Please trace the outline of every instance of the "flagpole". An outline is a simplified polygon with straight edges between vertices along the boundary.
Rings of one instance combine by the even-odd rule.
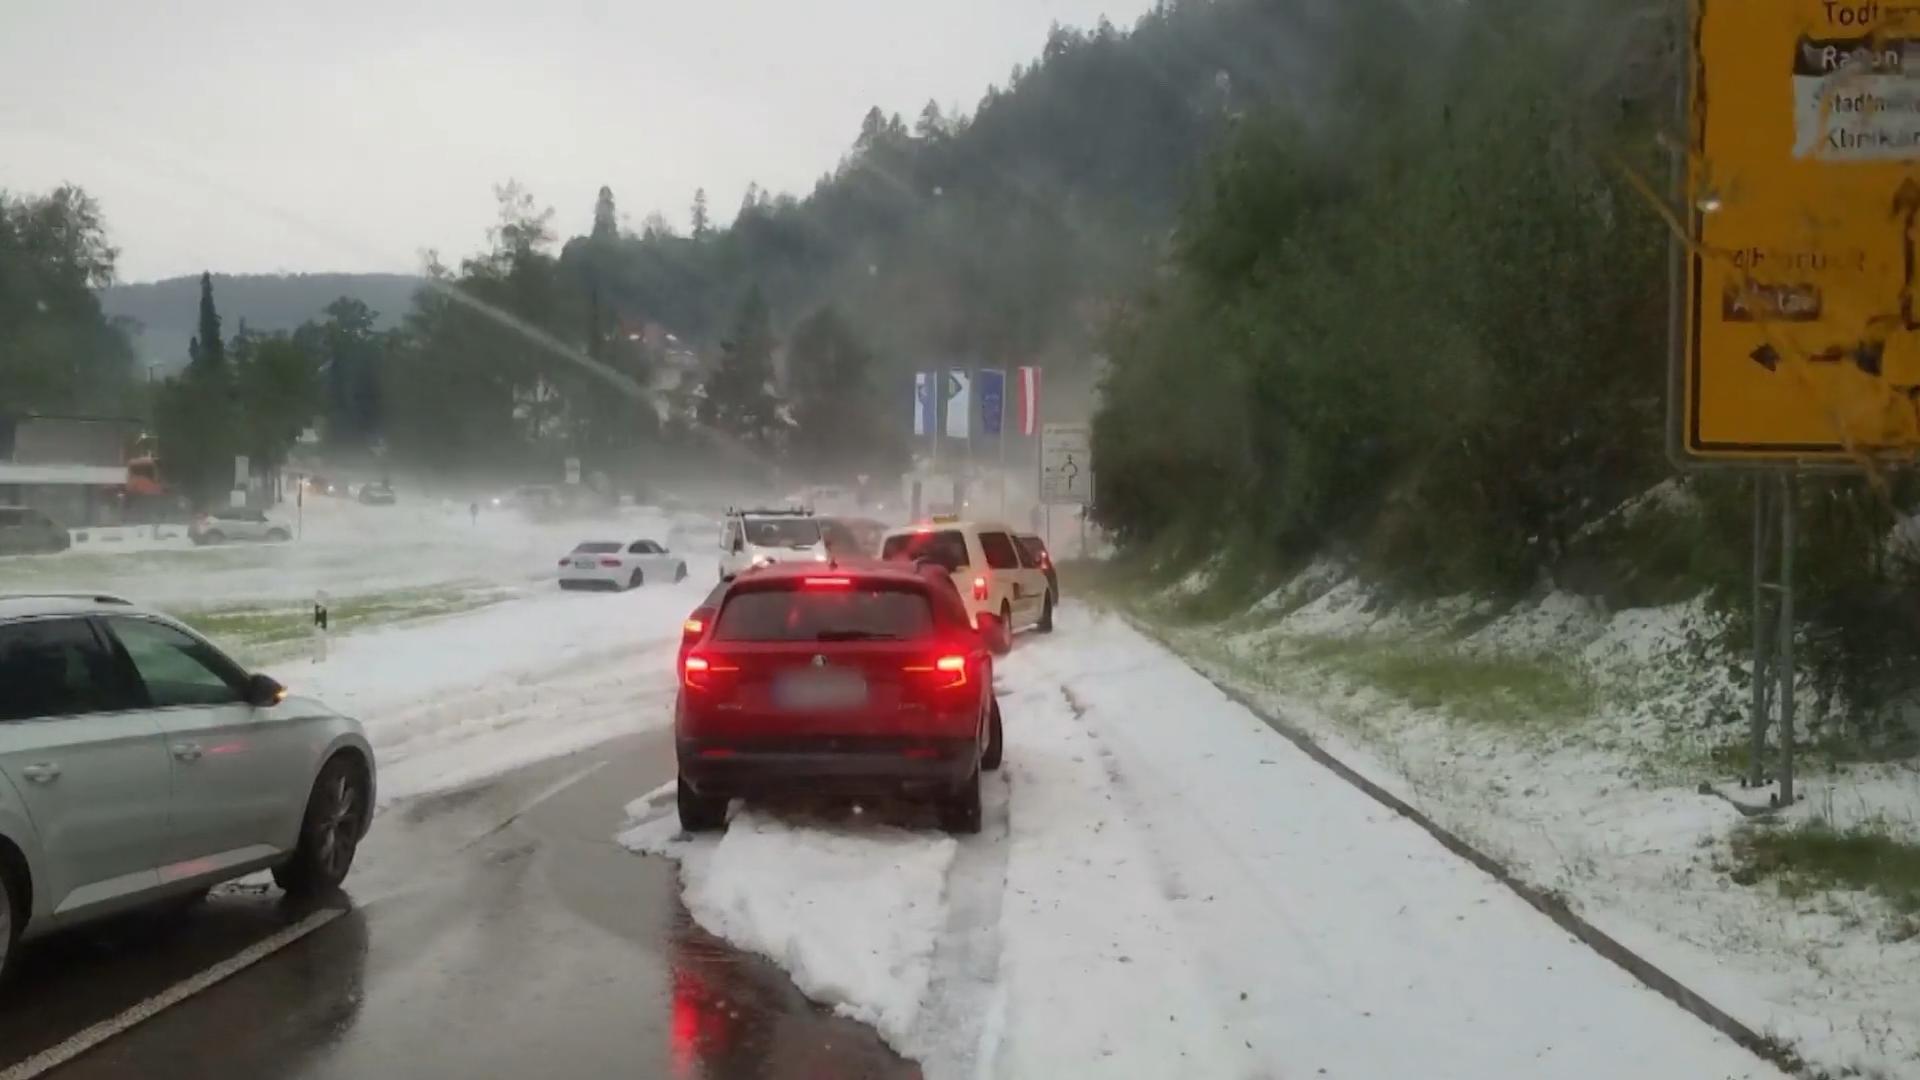
[[[979,368],[975,366],[969,369],[968,397],[966,423],[966,448],[965,479],[970,496],[974,470],[974,443],[973,402],[979,391]],[[971,502],[970,497],[966,502]]]
[[[1033,434],[1036,484],[1035,497],[1043,504],[1047,549],[1052,550],[1051,521],[1051,504],[1046,502],[1044,496],[1044,476],[1043,437],[1044,429],[1043,406],[1045,395],[1043,366],[1034,365],[1034,382],[1031,407],[1033,414]]]
[[[1004,403],[1009,382],[1003,373],[1001,380],[1001,387],[999,407],[999,422],[997,426],[999,438],[999,470],[1000,516],[1003,522],[1007,520],[1007,463],[1006,454],[1007,432]]]

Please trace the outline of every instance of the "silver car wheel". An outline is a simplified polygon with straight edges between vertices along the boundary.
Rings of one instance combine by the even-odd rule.
[[[342,769],[327,790],[328,804],[315,824],[316,855],[323,868],[330,877],[344,876],[354,857],[359,839],[364,831],[360,790],[350,771]]]

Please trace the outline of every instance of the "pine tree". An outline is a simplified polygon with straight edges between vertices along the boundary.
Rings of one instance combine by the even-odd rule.
[[[947,123],[936,100],[929,99],[924,107],[916,124],[914,132],[917,138],[927,140],[944,136],[947,132]]]
[[[696,190],[693,199],[691,214],[691,227],[693,237],[697,239],[706,237],[711,228],[707,193],[703,187]]]
[[[789,346],[788,363],[794,426],[792,449],[798,462],[820,476],[849,477],[865,468],[877,471],[900,460],[899,427],[886,410],[873,377],[875,356],[836,309],[829,305],[816,311],[794,330]]]
[[[594,209],[592,230],[590,236],[593,241],[603,243],[610,242],[618,238],[618,222],[613,194],[608,186],[602,186],[599,190]]]
[[[776,401],[771,388],[773,341],[770,312],[760,288],[755,284],[742,302],[730,339],[723,344],[722,358],[706,385],[700,415],[704,424],[748,441],[768,442],[776,421]]]
[[[225,350],[221,332],[221,321],[215,305],[210,273],[202,272],[199,306],[198,334],[189,342],[190,366],[207,374],[219,373],[224,374],[226,366]]]
[[[163,388],[156,405],[156,425],[159,430],[162,465],[171,482],[201,505],[217,503],[232,480],[233,457],[242,443],[237,431],[233,380],[220,330],[221,322],[214,301],[210,274],[202,273],[199,306],[199,331],[190,344],[190,361],[186,369]]]

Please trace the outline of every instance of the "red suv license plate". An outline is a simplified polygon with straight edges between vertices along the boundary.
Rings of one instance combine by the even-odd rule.
[[[822,669],[788,673],[780,677],[775,683],[775,701],[781,708],[797,710],[818,710],[856,707],[866,703],[868,690],[865,678],[857,671]]]

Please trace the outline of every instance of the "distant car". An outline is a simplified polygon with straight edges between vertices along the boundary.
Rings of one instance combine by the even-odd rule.
[[[980,522],[944,521],[888,531],[882,545],[882,558],[891,561],[924,562],[940,565],[951,574],[975,622],[1000,654],[1010,651],[1013,633],[1029,627],[1045,634],[1053,630],[1054,596],[1050,581],[1039,563],[1026,557],[1007,526]]]
[[[0,555],[57,553],[68,549],[72,542],[69,532],[39,510],[25,507],[0,506]]]
[[[580,544],[559,562],[560,570],[559,583],[562,589],[607,588],[618,590],[636,588],[648,582],[678,582],[687,578],[686,562],[651,539],[629,541],[588,541]]]
[[[357,498],[361,504],[372,506],[391,506],[396,504],[397,497],[392,487],[384,483],[370,483],[360,486]]]
[[[689,833],[723,828],[730,800],[787,792],[834,795],[897,794],[933,800],[944,828],[957,833],[977,833],[981,825],[981,771],[999,768],[1003,754],[1002,722],[993,691],[993,658],[942,570],[866,561],[832,566],[775,565],[739,576],[720,596],[718,612],[683,656],[675,719],[679,818]]]
[[[1043,570],[1048,581],[1051,599],[1057,608],[1060,598],[1060,593],[1057,572],[1045,543],[1040,536],[1033,534],[1017,534],[1015,540],[1020,547],[1023,560],[1031,565],[1037,565]]]
[[[188,537],[197,545],[208,545],[232,542],[286,542],[292,539],[291,531],[283,524],[273,521],[260,511],[235,508],[216,510],[197,515],[188,526]]]
[[[804,510],[733,510],[728,513],[720,536],[719,577],[723,582],[749,569],[787,562],[825,563],[830,558],[821,519]]]
[[[15,956],[17,942],[149,903],[195,896],[220,882],[267,868],[289,894],[329,893],[342,882],[373,819],[376,761],[360,724],[315,701],[294,697],[269,676],[249,673],[198,634],[168,617],[107,596],[0,596],[0,847],[0,972]]]

